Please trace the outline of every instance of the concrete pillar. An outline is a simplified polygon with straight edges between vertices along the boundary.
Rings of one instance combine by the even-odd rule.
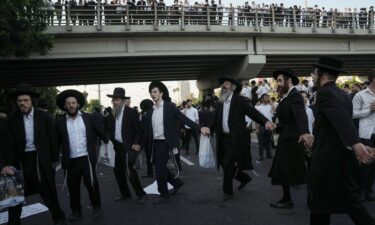
[[[262,69],[266,62],[266,55],[246,55],[245,57],[232,65],[223,70],[218,71],[214,71],[210,77],[202,79],[197,80],[197,86],[200,91],[210,89],[214,89],[219,87],[217,80],[220,77],[226,76],[231,77],[235,79],[247,80],[249,79],[256,78]]]

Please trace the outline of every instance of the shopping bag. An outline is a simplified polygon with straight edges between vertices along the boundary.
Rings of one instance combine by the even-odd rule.
[[[12,207],[17,205],[22,204],[25,202],[24,191],[24,183],[23,176],[21,171],[16,171],[14,175],[10,176],[8,176],[0,175],[0,210],[4,209],[5,208]]]
[[[113,144],[110,140],[108,144],[102,143],[100,147],[99,156],[98,162],[104,165],[114,168],[115,164],[115,153]]]
[[[215,167],[215,159],[214,154],[210,141],[210,137],[205,135],[201,134],[199,149],[199,165],[204,168],[211,168]]]
[[[174,178],[177,178],[179,175],[179,170],[176,159],[176,154],[178,154],[178,150],[176,149],[174,149],[170,151],[169,154],[170,155],[169,159],[167,163],[167,167],[172,174]]]

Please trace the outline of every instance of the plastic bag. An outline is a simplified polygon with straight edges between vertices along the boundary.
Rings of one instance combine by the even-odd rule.
[[[179,170],[176,159],[176,155],[178,152],[178,150],[176,154],[175,150],[173,150],[169,152],[170,157],[169,158],[168,163],[167,161],[167,166],[168,170],[172,173],[173,177],[176,178],[179,176]]]
[[[210,137],[205,135],[201,134],[199,149],[199,165],[204,168],[211,168],[215,167],[215,159],[214,154],[210,141]]]
[[[14,175],[12,176],[5,176],[1,175],[0,178],[0,210],[4,209],[5,208],[12,207],[17,205],[22,204],[25,202],[24,191],[24,183],[23,176],[21,171],[16,171]]]
[[[98,162],[107,166],[114,168],[115,164],[115,153],[113,144],[110,140],[108,144],[102,143],[100,147]]]

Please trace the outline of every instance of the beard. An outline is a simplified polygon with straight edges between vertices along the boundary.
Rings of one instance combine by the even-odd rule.
[[[287,92],[288,94],[289,89],[290,88],[286,85],[282,86],[278,86],[277,91],[281,97],[282,96],[285,95]]]
[[[67,110],[67,112],[68,116],[73,117],[75,117],[78,113],[78,108],[76,108],[71,114],[70,110]]]
[[[224,89],[221,89],[221,92],[219,98],[219,102],[223,103],[224,102],[233,94],[233,91]]]
[[[120,102],[118,106],[113,106],[113,108],[112,113],[114,117],[120,116],[119,115],[121,112],[122,107],[125,105],[125,102]]]

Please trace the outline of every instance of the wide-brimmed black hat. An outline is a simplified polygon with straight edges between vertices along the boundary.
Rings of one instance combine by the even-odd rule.
[[[151,90],[155,88],[156,86],[163,94],[163,100],[168,101],[170,101],[171,100],[169,96],[169,92],[167,88],[164,83],[163,83],[160,81],[152,81],[149,86],[149,93],[151,93]]]
[[[293,85],[297,85],[299,82],[299,80],[297,74],[293,71],[289,69],[280,69],[275,71],[274,70],[273,75],[274,79],[277,80],[277,77],[281,74],[289,78],[291,78],[292,82]]]
[[[318,62],[313,64],[313,66],[320,68],[326,69],[330,71],[341,73],[346,73],[348,72],[342,69],[343,63],[340,59],[338,59],[330,57],[320,57],[318,60]]]
[[[79,105],[79,109],[80,109],[85,105],[86,101],[85,96],[80,92],[76,90],[70,89],[60,92],[56,99],[56,104],[61,110],[65,111],[64,105],[65,107],[65,102],[66,98],[70,97],[74,97],[76,98]]]
[[[153,106],[154,104],[152,100],[148,99],[145,99],[141,101],[140,106],[141,110],[145,112],[149,111]]]
[[[37,106],[41,108],[46,108],[50,105],[45,97],[41,97],[38,99]]]
[[[40,95],[40,93],[36,92],[36,90],[29,84],[28,84],[22,83],[24,84],[19,84],[16,86],[16,90],[11,94],[11,97],[15,98],[19,96],[20,95],[30,95],[31,97],[38,98]]]
[[[126,98],[125,93],[125,89],[120,87],[116,87],[114,90],[112,95],[109,95],[107,94],[108,97],[113,98],[120,98],[124,99]]]
[[[242,89],[242,87],[241,82],[232,78],[228,77],[220,77],[218,80],[219,84],[221,85],[226,81],[232,82],[231,83],[236,85],[236,89],[233,91],[236,93],[240,93]]]

